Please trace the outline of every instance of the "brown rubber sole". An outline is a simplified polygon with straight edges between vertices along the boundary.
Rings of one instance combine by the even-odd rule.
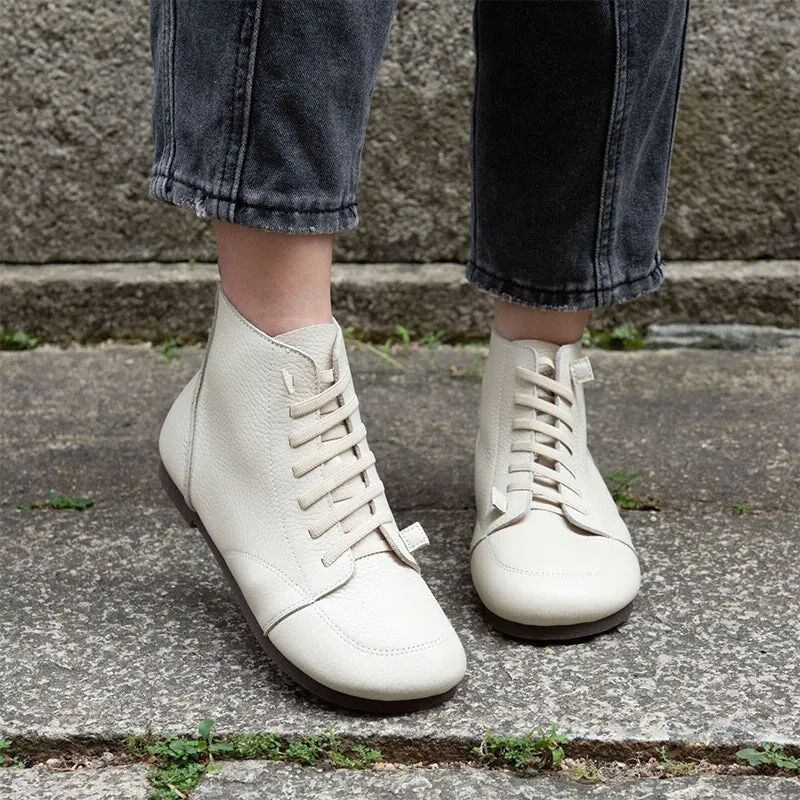
[[[541,626],[527,625],[504,619],[498,616],[484,607],[484,615],[489,624],[502,633],[515,638],[544,643],[567,643],[592,637],[615,628],[625,622],[630,616],[634,603],[632,602],[619,611],[604,618],[591,622],[557,626]]]
[[[246,619],[251,630],[261,646],[280,669],[308,692],[329,703],[352,710],[379,715],[403,714],[435,707],[449,699],[455,694],[457,687],[436,695],[408,700],[384,701],[349,695],[327,687],[306,674],[285,657],[265,635],[248,605],[225,561],[204,526],[199,516],[188,507],[181,492],[172,480],[162,462],[159,467],[159,479],[165,492],[187,523],[201,532],[232,589],[238,604]]]

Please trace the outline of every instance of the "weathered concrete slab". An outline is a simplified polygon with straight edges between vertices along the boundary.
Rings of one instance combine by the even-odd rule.
[[[214,250],[210,229],[187,212],[158,205],[146,198],[150,153],[151,68],[146,5],[137,0],[90,6],[79,0],[42,5],[25,0],[4,0],[0,23],[0,77],[5,93],[0,115],[0,159],[4,167],[0,215],[6,223],[0,246],[0,260],[21,262],[210,259]],[[797,257],[798,112],[798,17],[784,0],[738,0],[726,3],[698,3],[691,9],[684,86],[678,122],[669,208],[663,236],[665,253],[671,258],[735,258]],[[468,139],[473,61],[470,33],[471,0],[402,0],[373,100],[358,203],[364,224],[358,233],[341,238],[338,253],[344,261],[423,261],[464,260],[469,245]]]
[[[211,318],[218,277],[215,264],[151,264],[65,264],[44,266],[0,265],[0,325],[8,330],[24,330],[52,343],[95,342],[110,338],[134,338],[157,341],[179,335],[190,341],[204,338]],[[659,292],[621,306],[594,313],[591,326],[600,329],[621,325],[640,327],[658,323],[735,323],[788,328],[800,326],[800,261],[763,261],[755,262],[686,262],[667,265],[667,281]],[[398,322],[421,337],[441,329],[455,340],[486,337],[491,327],[491,298],[474,291],[466,282],[461,264],[336,264],[334,269],[333,308],[341,323],[375,335],[392,335]]]
[[[362,772],[343,770],[335,771],[273,763],[241,762],[226,765],[219,775],[207,777],[192,796],[198,800],[261,800],[267,790],[271,797],[323,800],[342,800],[346,798],[399,798],[403,800],[585,800],[720,800],[794,800],[800,791],[797,780],[783,778],[706,776],[665,780],[651,779],[594,785],[581,784],[557,776],[526,778],[503,772],[467,768],[376,770]]]
[[[644,514],[629,519],[643,561],[644,587],[630,622],[613,634],[571,647],[533,647],[496,635],[484,623],[468,577],[467,554],[472,511],[419,511],[400,514],[402,523],[419,518],[435,544],[422,555],[423,571],[462,638],[469,655],[468,677],[455,698],[440,709],[395,719],[373,719],[329,708],[313,700],[277,672],[249,633],[202,539],[177,521],[175,512],[153,505],[140,507],[125,501],[124,489],[85,513],[0,510],[2,565],[0,635],[0,731],[9,736],[116,738],[149,725],[160,731],[194,732],[201,717],[212,716],[221,731],[274,731],[289,734],[321,732],[329,726],[366,741],[410,749],[418,757],[435,758],[469,751],[487,728],[518,735],[541,723],[558,722],[566,734],[625,748],[626,744],[666,741],[722,747],[763,740],[800,744],[800,710],[794,700],[800,662],[795,559],[800,526],[796,514],[755,518],[663,513],[653,522]]]
[[[595,355],[600,387],[594,394],[594,424],[603,410],[608,426],[595,425],[596,453],[604,471],[643,469],[649,489],[663,493],[664,512],[627,515],[644,564],[644,589],[630,622],[616,633],[573,647],[533,647],[506,639],[486,627],[469,581],[466,555],[472,524],[471,453],[478,382],[450,376],[449,364],[471,367],[470,350],[442,351],[430,366],[426,351],[402,357],[404,373],[370,353],[356,350],[353,359],[373,445],[402,524],[419,518],[435,544],[421,556],[425,573],[470,653],[468,678],[453,701],[434,711],[392,720],[366,718],[326,707],[299,691],[272,666],[247,629],[201,537],[185,527],[155,485],[156,437],[161,417],[173,395],[199,364],[200,351],[188,351],[164,365],[153,350],[118,347],[1,354],[5,382],[0,420],[4,450],[0,503],[0,734],[14,736],[117,738],[146,727],[192,733],[201,717],[212,716],[221,732],[253,730],[308,734],[333,726],[345,734],[421,757],[464,755],[487,728],[513,734],[555,720],[570,737],[584,737],[625,755],[626,743],[676,742],[726,747],[763,740],[800,744],[800,710],[794,700],[800,661],[796,556],[800,524],[790,470],[796,444],[787,433],[796,406],[797,360],[789,356],[677,351]],[[48,489],[95,498],[96,506],[82,513],[15,509],[18,499],[40,499]],[[756,516],[731,516],[732,497],[764,509]]]
[[[0,795],[8,800],[145,800],[150,788],[147,779],[147,767],[138,766],[114,767],[73,771],[56,771],[43,768],[19,769],[10,768],[0,770]]]
[[[749,504],[759,511],[798,510],[798,441],[790,429],[800,398],[798,359],[788,355],[676,350],[632,353],[592,352],[597,380],[588,391],[592,449],[603,475],[621,471],[643,475],[638,492],[655,495],[666,509],[729,512],[734,504]],[[47,490],[166,508],[156,481],[158,431],[168,406],[201,363],[201,352],[195,348],[181,349],[178,359],[162,364],[160,349],[118,347],[61,351],[54,348],[0,355],[4,385],[0,424],[5,441],[0,500],[9,504],[43,497]],[[352,350],[352,363],[372,444],[394,508],[472,508],[473,457],[479,387],[480,353],[472,348],[443,349],[434,354],[424,348],[398,357],[404,372],[364,349]],[[451,366],[467,375],[454,378]]]
[[[726,325],[701,324],[659,324],[648,327],[645,346],[652,349],[682,347],[705,349],[721,349],[753,352],[775,350],[800,354],[800,328],[783,328],[764,326],[734,324]]]

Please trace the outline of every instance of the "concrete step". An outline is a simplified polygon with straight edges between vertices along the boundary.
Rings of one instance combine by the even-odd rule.
[[[612,634],[576,646],[530,646],[502,637],[486,627],[468,577],[467,550],[472,525],[471,462],[480,362],[469,348],[417,349],[397,356],[403,370],[357,345],[351,355],[372,443],[402,524],[419,518],[434,543],[420,556],[424,573],[463,639],[469,655],[469,675],[453,700],[436,710],[393,719],[368,718],[327,707],[294,686],[273,667],[247,629],[200,535],[186,527],[156,487],[156,433],[167,404],[199,364],[200,351],[188,348],[167,364],[153,348],[113,346],[0,354],[5,383],[0,419],[4,454],[0,486],[0,699],[0,736],[53,746],[101,745],[119,749],[125,734],[146,729],[192,733],[205,715],[215,718],[218,732],[271,731],[290,736],[322,732],[329,727],[401,760],[466,760],[486,729],[517,736],[542,723],[557,722],[585,756],[636,759],[665,743],[691,753],[727,758],[741,745],[766,740],[800,746],[800,709],[795,701],[798,648],[796,437],[790,436],[799,391],[796,356],[685,350],[594,354],[598,383],[590,396],[593,449],[603,472],[643,471],[642,492],[658,495],[662,511],[626,513],[643,562],[644,586],[630,622]],[[17,509],[19,500],[41,500],[49,489],[96,500],[87,512]],[[733,515],[733,503],[750,503],[757,513]]]
[[[378,768],[366,771],[340,770],[267,762],[224,763],[219,774],[205,776],[191,796],[195,800],[262,800],[265,796],[282,799],[349,800],[353,798],[370,798],[414,800],[720,800],[794,800],[800,791],[797,779],[759,776],[734,777],[709,775],[667,779],[648,778],[588,785],[570,780],[566,775],[523,777],[501,771],[490,771],[467,767],[429,768]],[[0,792],[10,800],[145,800],[149,790],[145,769],[139,766],[63,772],[40,769],[0,770]]]
[[[591,352],[596,379],[588,388],[590,440],[594,456],[604,476],[621,471],[643,475],[635,491],[656,497],[665,511],[729,512],[734,504],[750,504],[756,512],[798,510],[798,441],[791,428],[800,395],[797,357],[787,354],[681,350],[629,353]],[[169,508],[156,485],[158,429],[170,403],[200,365],[202,353],[197,347],[178,349],[176,358],[163,364],[161,349],[117,346],[63,350],[52,348],[0,354],[5,383],[0,419],[8,444],[4,453],[2,496],[7,504],[37,497],[49,489],[95,496],[109,502]],[[473,507],[473,455],[483,350],[468,348],[419,349],[395,356],[400,368],[357,344],[350,355],[370,438],[394,509]]]
[[[177,336],[196,340],[205,336],[210,319],[218,273],[214,263],[137,263],[20,265],[0,265],[0,291],[5,299],[0,310],[0,327],[34,333],[50,342],[95,342],[110,338],[135,338],[156,341]],[[732,323],[796,327],[800,319],[800,260],[767,261],[692,261],[671,263],[666,267],[667,280],[660,292],[617,307],[598,311],[591,320],[598,329],[619,326],[643,327],[655,323]],[[463,277],[464,265],[448,263],[420,264],[342,264],[334,265],[333,307],[340,322],[377,336],[392,335],[398,323],[422,337],[441,329],[457,340],[487,336],[491,326],[491,298],[472,289]]]

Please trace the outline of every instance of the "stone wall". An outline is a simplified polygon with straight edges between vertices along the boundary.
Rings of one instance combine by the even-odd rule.
[[[185,211],[163,206],[146,197],[150,161],[150,109],[151,79],[147,6],[143,0],[2,0],[0,7],[0,214],[4,223],[0,246],[0,261],[36,263],[214,259],[209,227]],[[662,234],[664,255],[672,259],[798,258],[798,175],[800,171],[800,64],[797,47],[800,31],[796,4],[784,0],[696,0],[692,8],[682,101],[676,138],[668,216]],[[362,261],[461,261],[467,256],[469,201],[467,145],[472,66],[469,0],[400,0],[394,29],[374,97],[359,196],[361,229],[339,238],[338,258]]]

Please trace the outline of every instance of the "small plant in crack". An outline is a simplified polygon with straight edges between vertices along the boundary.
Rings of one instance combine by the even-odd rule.
[[[13,746],[13,742],[0,737],[0,768],[6,768],[10,767],[21,768],[30,767],[34,765],[32,759],[26,759],[16,752]]]
[[[664,745],[659,750],[659,762],[662,772],[670,776],[685,776],[693,774],[697,771],[697,764],[689,761],[677,761],[670,758]]]
[[[492,767],[509,768],[522,773],[536,772],[560,765],[564,758],[564,745],[568,743],[568,737],[558,734],[556,725],[552,724],[548,730],[538,726],[523,737],[509,737],[499,736],[490,731],[486,732],[480,745],[472,750],[485,765]]]
[[[226,737],[213,737],[214,720],[207,718],[198,724],[198,738],[190,738],[173,735],[158,738],[148,731],[144,735],[127,737],[126,746],[131,754],[155,762],[148,777],[152,787],[148,800],[171,800],[187,796],[197,786],[204,776],[217,773],[221,770],[220,759],[261,759],[292,762],[308,765],[324,762],[340,768],[365,769],[384,759],[379,750],[361,745],[345,746],[332,729],[318,735],[307,736],[285,744],[276,733],[237,734]]]
[[[480,351],[476,351],[473,356],[472,360],[468,366],[461,368],[454,365],[450,365],[450,373],[453,378],[480,380],[483,376],[483,359]]]
[[[752,504],[748,503],[736,503],[731,506],[731,513],[735,516],[743,516],[750,515],[754,514],[755,510]]]
[[[604,781],[603,775],[598,765],[595,761],[588,759],[565,759],[565,765],[567,768],[569,777],[573,780],[583,783],[599,783]]]
[[[0,328],[0,350],[25,350],[34,349],[40,345],[39,339],[32,335],[20,330],[10,331]]]
[[[585,347],[594,347],[602,349],[621,350],[638,350],[644,348],[645,340],[643,332],[639,329],[621,326],[608,331],[584,331],[581,344]]]
[[[53,491],[48,492],[47,501],[36,503],[27,500],[23,500],[17,503],[17,508],[26,510],[35,509],[60,510],[73,510],[82,511],[92,507],[95,501],[91,498],[73,497]]]
[[[183,339],[179,337],[169,338],[161,343],[161,355],[159,360],[163,363],[168,363],[178,358],[179,358],[178,350],[185,345]]]
[[[770,742],[762,742],[758,748],[745,748],[736,753],[736,758],[746,761],[751,766],[756,768],[769,767],[790,771],[800,772],[800,758],[786,754],[782,746]]]
[[[421,340],[422,344],[432,351],[436,350],[437,346],[441,343],[446,333],[445,329],[440,329],[428,335]]]
[[[660,503],[656,498],[649,496],[642,498],[631,493],[631,487],[641,479],[641,475],[621,471],[608,476],[605,480],[612,497],[619,507],[624,510],[647,510],[656,511],[660,510]]]
[[[343,327],[343,332],[347,345],[355,349],[364,349],[374,354],[400,371],[405,371],[403,365],[388,352],[390,348],[391,340],[387,341],[388,347],[385,344],[383,350],[364,340],[364,334],[358,331],[352,326]]]

